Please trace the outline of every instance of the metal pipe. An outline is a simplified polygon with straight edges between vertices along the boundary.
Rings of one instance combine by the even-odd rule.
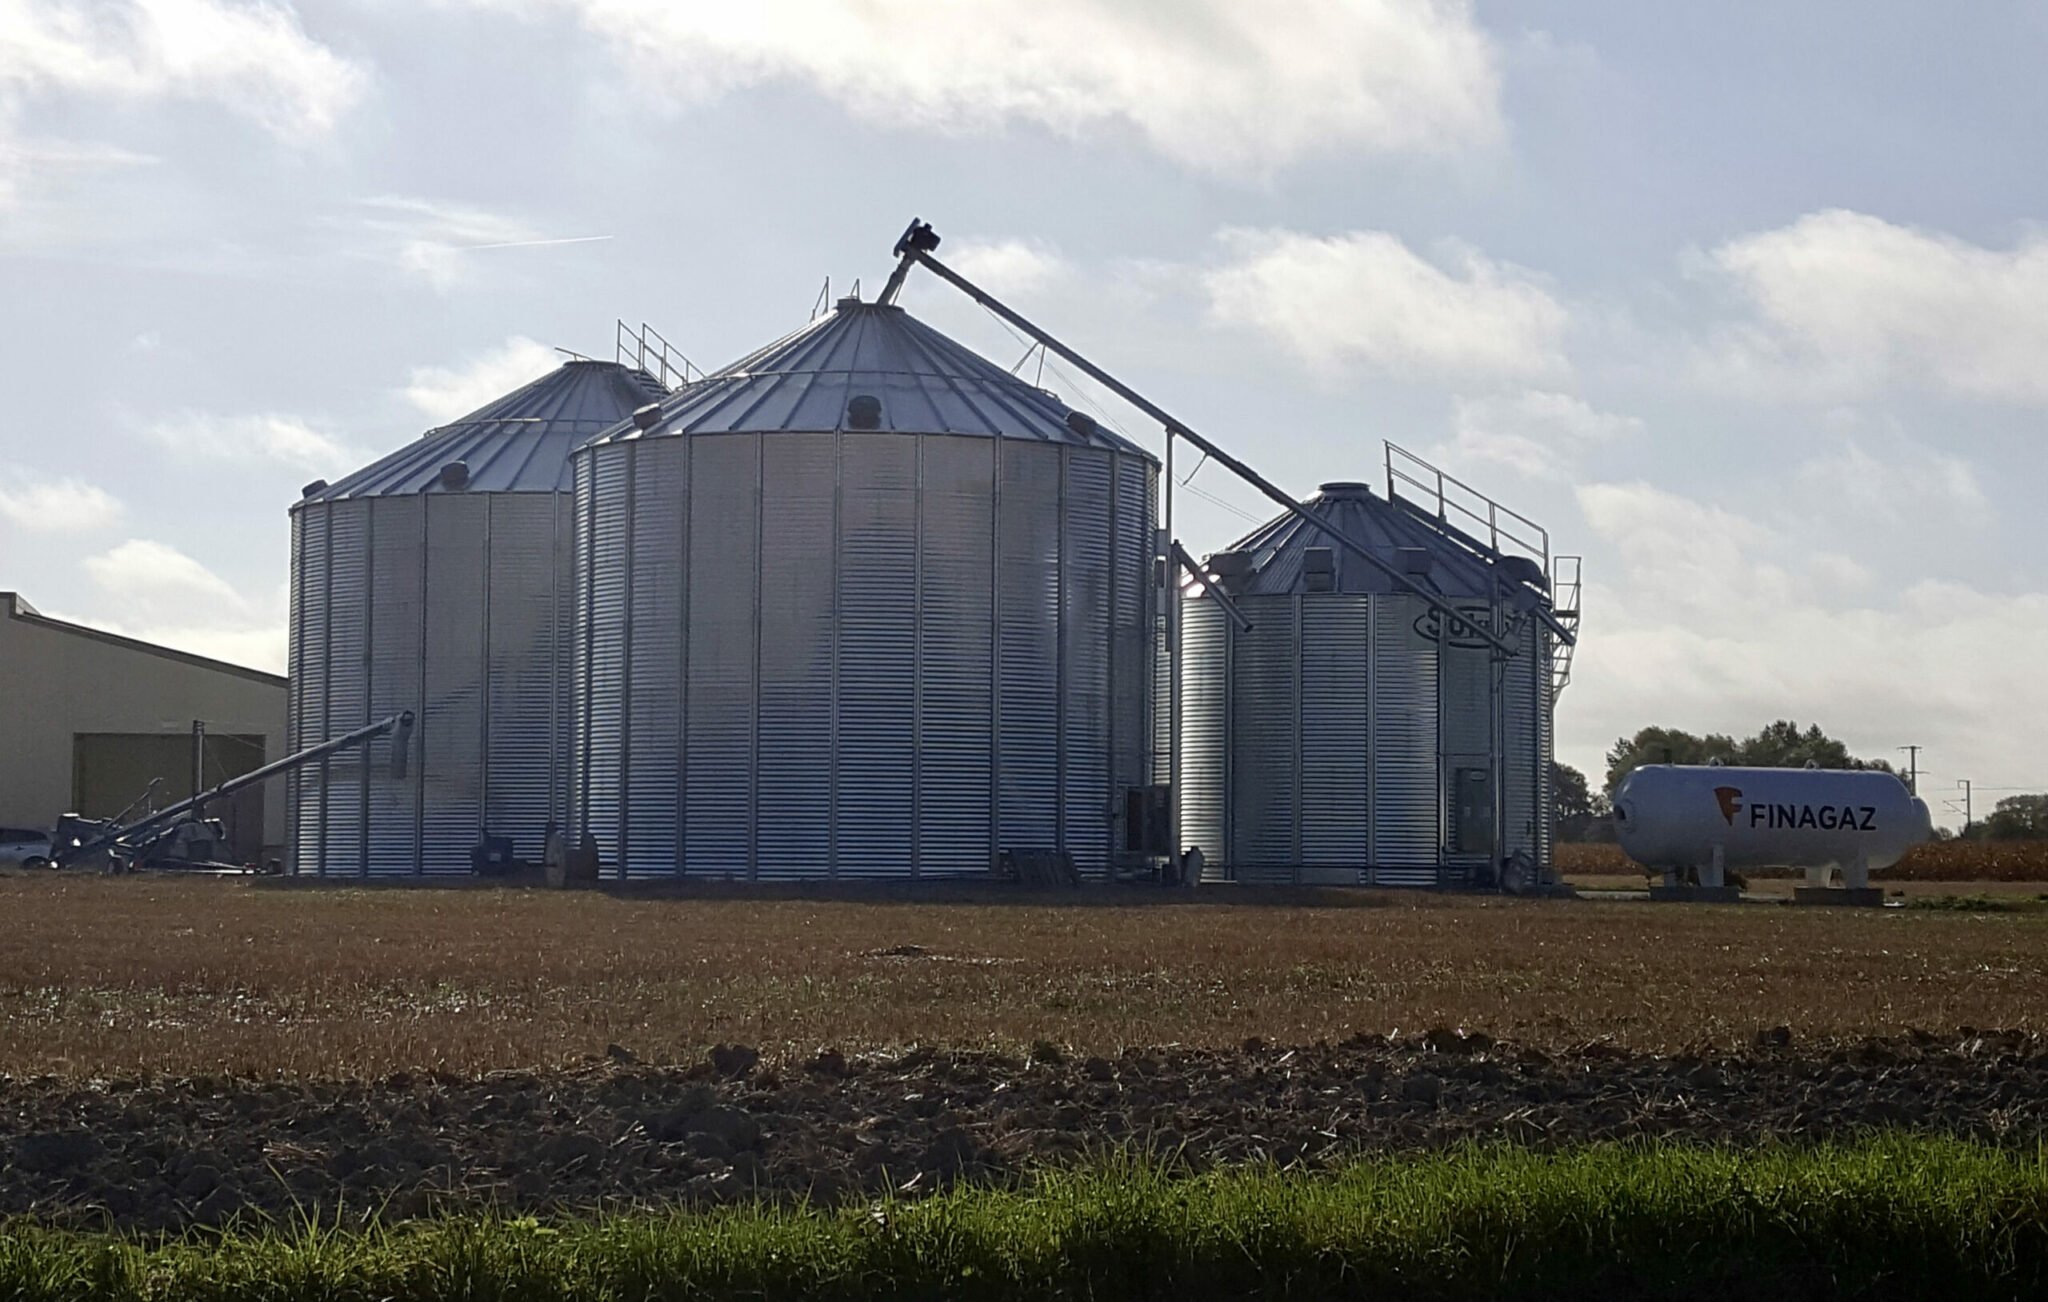
[[[1398,586],[1423,600],[1447,618],[1459,618],[1455,608],[1362,543],[1306,510],[1296,499],[1074,350],[937,260],[930,250],[938,241],[927,225],[914,221],[894,250],[901,259],[879,302],[893,301],[912,262],[921,264],[992,312],[1033,337],[1140,410],[1162,423],[1169,437],[1178,436],[1189,441],[1274,501],[1381,571]],[[1476,630],[1499,654],[1513,656],[1514,649],[1490,630]]]
[[[409,709],[235,777],[214,788],[175,803],[131,825],[117,828],[68,850],[53,849],[53,857],[61,866],[120,842],[126,842],[169,823],[189,811],[280,773],[288,772],[386,732],[393,732],[393,777],[403,778],[407,739],[415,717]]]
[[[1237,626],[1240,632],[1251,632],[1254,625],[1242,611],[1203,570],[1179,542],[1175,539],[1171,544],[1172,551],[1178,566],[1187,570],[1202,586],[1205,591]],[[1178,582],[1174,586],[1174,596],[1178,596]]]

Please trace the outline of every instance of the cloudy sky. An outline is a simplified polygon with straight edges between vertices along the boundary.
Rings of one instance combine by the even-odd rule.
[[[1781,715],[1819,722],[1869,756],[1920,743],[1929,792],[2048,786],[2048,562],[2040,545],[2048,364],[2048,184],[2037,135],[2048,114],[2048,7],[2006,2],[1958,10],[1886,0],[1679,6],[1436,0],[954,0],[434,0],[0,0],[0,583],[55,613],[266,667],[282,667],[287,507],[304,481],[344,471],[552,365],[556,346],[609,357],[615,318],[651,322],[701,365],[716,365],[805,321],[822,287],[878,286],[895,236],[914,213],[942,231],[943,253],[1291,489],[1383,474],[1382,439],[1412,449],[1548,526],[1556,550],[1586,556],[1585,642],[1558,720],[1562,756],[1591,771],[1612,739],[1647,722],[1744,733]],[[1178,497],[1184,539],[1210,550],[1269,512],[1213,465]],[[926,278],[904,304],[1007,364],[1023,351],[992,319]],[[1043,382],[1157,443],[1139,419],[1049,370]]]

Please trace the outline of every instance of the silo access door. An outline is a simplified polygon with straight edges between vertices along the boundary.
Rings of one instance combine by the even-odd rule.
[[[1490,771],[1482,767],[1459,767],[1453,770],[1451,831],[1449,850],[1452,855],[1492,856],[1495,848],[1494,804]]]

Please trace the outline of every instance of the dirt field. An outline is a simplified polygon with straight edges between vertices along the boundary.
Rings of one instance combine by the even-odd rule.
[[[537,1210],[930,1191],[962,1178],[998,1182],[1125,1145],[1198,1167],[1247,1159],[1320,1165],[1356,1154],[1500,1137],[1544,1145],[1629,1136],[1824,1137],[1898,1126],[2028,1145],[2048,1137],[2048,912],[1849,911],[1411,896],[964,896],[955,900],[639,897],[513,889],[312,889],[240,880],[59,878],[0,878],[0,1215],[153,1230],[219,1223],[243,1213],[410,1216],[458,1206]]]
[[[1787,1026],[1803,1040],[1979,1027],[2048,1031],[2048,914],[1809,910],[1330,893],[1321,904],[1206,894],[1181,904],[1160,895],[920,902],[801,899],[641,898],[534,890],[301,889],[233,880],[54,878],[0,879],[0,1074],[97,1078],[153,1073],[370,1079],[398,1071],[477,1072],[581,1065],[620,1045],[644,1063],[696,1063],[713,1043],[745,1043],[774,1059],[924,1046],[1020,1052],[1043,1040],[1082,1056],[1167,1046],[1228,1047],[1254,1036],[1285,1045],[1460,1026],[1554,1052],[1595,1041],[1642,1052],[1746,1045],[1760,1028]]]
[[[1873,876],[1878,885],[1896,885],[1909,882],[1972,883],[2048,883],[2048,841],[2017,842],[1949,841],[1914,846],[1898,864]],[[1640,877],[1640,870],[1612,843],[1560,843],[1556,853],[1557,866],[1569,877],[1622,875]]]

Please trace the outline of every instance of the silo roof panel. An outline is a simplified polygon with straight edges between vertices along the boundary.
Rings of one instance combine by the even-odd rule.
[[[734,433],[813,432],[860,429],[849,415],[849,403],[864,395],[880,400],[875,429],[888,432],[957,434],[1101,448],[1151,457],[1149,452],[1089,418],[1079,416],[1054,394],[1036,387],[912,317],[900,307],[842,300],[830,314],[682,389],[663,402],[661,419],[647,431],[623,422],[604,436],[604,441]]]
[[[462,417],[432,430],[391,454],[304,497],[305,502],[443,491],[440,471],[451,462],[465,462],[468,474],[464,492],[558,491],[570,486],[569,455],[577,446],[628,418],[634,410],[667,396],[669,390],[645,372],[616,363],[576,359]]]
[[[1445,597],[1491,599],[1496,590],[1496,562],[1447,536],[1401,504],[1373,495],[1363,484],[1326,484],[1323,491],[1303,503],[1307,512],[1399,567],[1407,553],[1423,552],[1429,561],[1427,573],[1414,576],[1421,585]],[[1348,594],[1396,594],[1406,591],[1385,572],[1349,551],[1326,531],[1289,512],[1261,526],[1223,550],[1246,552],[1254,569],[1230,589],[1233,595],[1289,594],[1308,591],[1303,576],[1308,553],[1312,548],[1331,548],[1335,591]]]

